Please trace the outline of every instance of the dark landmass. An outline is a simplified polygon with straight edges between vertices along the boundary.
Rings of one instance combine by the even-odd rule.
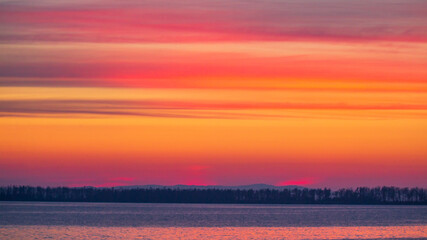
[[[287,189],[230,189],[199,189],[195,188],[183,189],[161,188],[104,188],[84,187],[78,188],[58,187],[7,186],[9,187],[0,187],[0,201],[47,201],[70,202],[121,202],[144,203],[224,203],[247,204],[392,204],[427,205],[427,189],[416,188],[379,187],[373,188],[361,187],[354,189],[341,189],[334,191],[328,188],[320,189],[295,188]]]

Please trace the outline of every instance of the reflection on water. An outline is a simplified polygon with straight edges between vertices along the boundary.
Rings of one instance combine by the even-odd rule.
[[[232,204],[151,204],[117,203],[66,203],[44,202],[0,202],[0,240],[9,239],[403,239],[427,238],[427,206],[374,206],[332,205],[254,205]]]
[[[8,226],[6,227],[0,227],[0,238],[5,240],[12,239],[44,239],[48,238],[55,239],[178,239],[273,239],[363,239],[406,238],[427,238],[427,226],[404,226],[382,227],[270,227],[224,227],[220,228],[212,227],[148,227],[93,227],[71,226]]]
[[[306,227],[353,226],[357,227],[364,226],[415,226],[427,225],[427,206],[365,206],[343,205],[256,205],[222,204],[169,204],[113,203],[77,203],[33,202],[0,202],[0,225],[37,225],[60,226],[125,227]]]

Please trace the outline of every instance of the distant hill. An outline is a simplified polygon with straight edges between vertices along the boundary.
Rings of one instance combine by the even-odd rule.
[[[282,186],[277,186],[266,184],[253,184],[249,185],[232,186],[212,185],[205,186],[197,185],[173,185],[169,186],[161,185],[140,185],[122,186],[118,186],[113,188],[116,189],[178,189],[182,190],[189,189],[196,189],[200,190],[207,189],[211,189],[228,190],[226,189],[235,190],[254,190],[269,189],[273,190],[294,189],[305,189],[305,187],[298,186],[294,185]]]

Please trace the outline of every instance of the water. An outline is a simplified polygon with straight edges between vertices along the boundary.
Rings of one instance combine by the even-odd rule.
[[[122,203],[57,203],[35,202],[0,202],[0,239],[165,239],[299,239],[395,239],[422,238],[427,239],[427,206],[371,206],[315,205],[248,205],[226,204],[144,204]]]

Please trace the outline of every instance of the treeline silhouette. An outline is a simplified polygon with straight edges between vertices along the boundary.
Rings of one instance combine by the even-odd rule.
[[[262,204],[420,204],[424,205],[427,204],[427,189],[416,188],[379,187],[373,188],[361,187],[354,189],[340,189],[334,191],[328,188],[320,189],[296,189],[272,190],[268,189],[258,190],[237,190],[215,189],[168,189],[164,188],[156,189],[128,189],[83,187],[79,188],[55,187],[7,186],[9,187],[0,187],[0,201],[50,201],[73,202],[122,202],[145,203],[227,203]]]

